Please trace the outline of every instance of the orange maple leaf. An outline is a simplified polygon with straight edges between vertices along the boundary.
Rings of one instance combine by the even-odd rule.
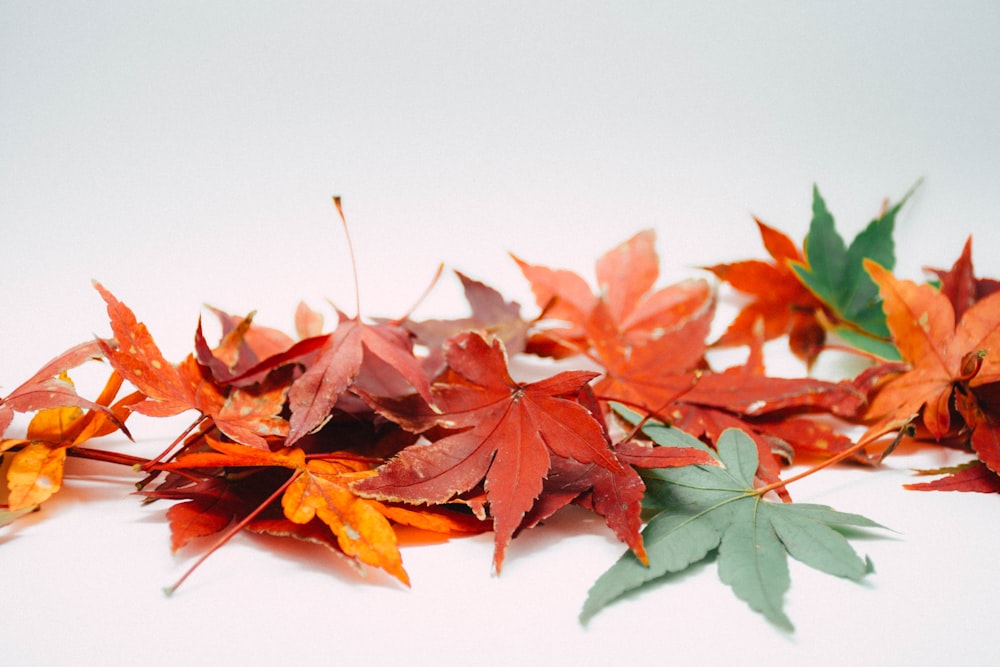
[[[1000,471],[1000,428],[997,416],[982,410],[982,397],[976,393],[1000,381],[1000,293],[991,294],[966,309],[960,320],[956,321],[954,309],[949,297],[930,285],[897,279],[887,270],[869,260],[864,266],[879,286],[890,331],[908,369],[891,376],[877,387],[866,416],[872,423],[861,440],[870,440],[902,427],[917,417],[933,438],[940,440],[957,434],[965,427],[972,431],[970,442],[984,463],[995,472]],[[955,414],[962,416],[956,424]]]
[[[201,365],[194,354],[190,354],[179,364],[175,365],[166,360],[145,324],[138,321],[134,313],[100,284],[94,283],[106,303],[114,338],[110,341],[101,340],[100,344],[108,360],[121,376],[135,386],[146,399],[131,405],[131,410],[150,416],[164,417],[194,410],[211,419],[220,430],[235,441],[261,449],[268,449],[267,438],[282,438],[288,433],[288,423],[280,416],[289,390],[289,377],[276,374],[269,375],[261,382],[245,387],[234,387],[216,382],[209,366]],[[233,338],[227,338],[223,349],[232,352]]]
[[[159,464],[158,469],[169,471],[192,471],[216,468],[284,468],[293,471],[279,488],[283,513],[286,519],[294,524],[305,525],[317,519],[327,526],[342,553],[357,563],[381,568],[408,586],[409,578],[403,567],[395,533],[380,504],[358,496],[351,489],[351,483],[370,474],[371,464],[354,458],[331,455],[327,458],[308,460],[304,451],[291,446],[270,451],[206,437],[207,450],[187,453],[170,462]],[[189,493],[149,492],[152,497],[189,498],[171,518],[171,526],[175,532],[175,548],[195,537],[222,531],[236,513],[239,502],[224,486],[200,484]],[[250,512],[249,520],[265,509],[269,501]]]
[[[804,255],[787,235],[755,219],[765,247],[774,262],[750,260],[704,267],[737,290],[751,296],[752,300],[743,307],[728,328],[713,344],[717,346],[736,346],[750,344],[755,334],[754,329],[758,320],[763,321],[763,334],[766,341],[788,334],[790,351],[809,365],[813,363],[823,347],[826,335],[817,313],[825,311],[822,302],[806,288],[791,267],[791,263],[807,265]]]
[[[528,351],[559,357],[575,354],[596,355],[602,365],[615,358],[628,355],[633,347],[662,339],[673,333],[672,343],[663,343],[663,351],[669,352],[672,362],[687,368],[694,364],[686,353],[691,348],[676,349],[678,343],[694,333],[691,328],[704,328],[706,334],[714,308],[714,295],[704,280],[690,280],[656,290],[652,289],[659,275],[658,258],[655,249],[655,232],[646,229],[601,256],[596,265],[598,296],[594,295],[584,279],[573,272],[532,265],[514,257],[527,279],[546,320],[560,320],[568,323],[569,327],[556,327],[536,332],[529,342]],[[699,357],[703,346],[698,346]]]
[[[24,439],[0,439],[0,453],[13,451],[7,472],[8,503],[11,510],[16,511],[39,505],[61,489],[67,449],[81,444],[93,438],[109,434],[122,428],[125,417],[125,406],[140,400],[140,396],[130,395],[111,406],[122,385],[122,377],[113,372],[99,396],[93,403],[94,407],[86,411],[75,405],[52,407],[37,411],[30,421]],[[64,373],[60,380],[71,389],[72,383]]]

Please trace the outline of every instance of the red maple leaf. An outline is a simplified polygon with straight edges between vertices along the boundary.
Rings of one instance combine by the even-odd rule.
[[[926,270],[936,275],[940,281],[940,290],[950,301],[954,310],[956,319],[961,319],[967,309],[980,300],[991,294],[1000,290],[1000,281],[976,277],[972,261],[972,238],[969,237],[963,247],[962,253],[949,270],[927,268]]]
[[[750,433],[761,452],[759,478],[769,484],[778,480],[779,464],[773,454],[789,459],[794,449],[833,454],[851,447],[851,441],[828,427],[790,415],[802,412],[828,412],[852,418],[865,406],[865,394],[849,383],[832,383],[809,379],[772,378],[764,375],[759,350],[764,338],[760,317],[741,341],[751,345],[751,357],[746,366],[716,374],[705,361],[706,341],[714,312],[714,294],[706,281],[686,281],[650,292],[658,274],[652,232],[643,232],[604,255],[598,265],[600,296],[591,295],[584,280],[573,273],[520,264],[540,303],[554,302],[544,315],[572,323],[571,327],[544,330],[543,338],[587,356],[605,370],[593,389],[601,399],[615,400],[654,414],[712,443],[726,428],[737,427]],[[762,227],[766,242],[776,257],[796,256],[787,237]],[[788,268],[788,277],[798,282]]]
[[[506,301],[498,291],[483,283],[456,271],[463,287],[465,297],[470,307],[471,313],[469,317],[454,319],[435,319],[420,321],[406,320],[402,326],[415,333],[420,343],[432,350],[439,350],[446,339],[463,331],[474,330],[485,332],[502,340],[509,355],[517,355],[525,349],[526,337],[530,324],[520,316],[520,303]]]
[[[1000,493],[1000,476],[988,468],[981,461],[974,461],[967,464],[953,468],[919,471],[924,475],[948,473],[945,477],[929,482],[905,484],[904,488],[921,491],[954,491],[988,493]]]
[[[431,387],[438,413],[428,410],[414,412],[412,399],[404,403],[372,399],[381,413],[407,428],[426,433],[434,442],[407,447],[380,469],[378,475],[358,482],[354,489],[363,495],[394,502],[439,504],[447,501],[483,483],[495,532],[494,568],[499,572],[510,540],[543,490],[543,483],[551,468],[553,455],[598,465],[613,471],[622,470],[600,421],[574,398],[596,374],[584,371],[564,372],[538,382],[519,384],[509,376],[503,344],[494,338],[491,342],[477,332],[466,332],[449,339],[445,347],[449,372]]]
[[[405,393],[411,386],[426,400],[431,400],[428,380],[420,361],[413,353],[411,335],[400,327],[389,324],[367,324],[358,317],[351,318],[341,315],[339,326],[331,333],[312,359],[307,362],[305,372],[293,382],[288,395],[291,415],[287,444],[291,445],[326,422],[336,404],[346,390],[360,380],[359,390],[396,394]],[[361,376],[362,364],[367,364],[367,372]]]

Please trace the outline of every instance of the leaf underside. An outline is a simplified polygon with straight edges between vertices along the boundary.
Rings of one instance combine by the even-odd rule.
[[[738,430],[727,430],[717,442],[721,466],[693,466],[647,472],[647,510],[656,512],[642,533],[650,563],[647,568],[628,552],[593,584],[579,617],[585,623],[602,609],[629,591],[636,590],[670,573],[680,572],[716,553],[720,579],[733,589],[734,593],[780,628],[791,631],[794,625],[783,610],[783,597],[790,584],[787,555],[813,568],[845,579],[860,580],[872,569],[869,561],[858,556],[838,527],[881,528],[878,524],[860,515],[838,512],[823,505],[774,503],[761,498],[753,492],[753,478],[757,465],[757,450],[750,438]]]

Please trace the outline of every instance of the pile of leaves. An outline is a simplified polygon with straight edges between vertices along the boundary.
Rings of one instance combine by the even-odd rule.
[[[801,248],[783,233],[757,220],[767,258],[706,267],[706,276],[660,287],[654,231],[642,231],[598,259],[595,288],[577,274],[514,258],[534,293],[538,312],[532,319],[486,284],[459,274],[472,314],[453,320],[367,319],[336,310],[334,324],[303,303],[296,310],[294,336],[215,309],[222,339],[211,345],[197,322],[192,353],[178,362],[166,360],[145,325],[104,286],[94,283],[107,308],[112,335],[78,345],[56,357],[0,401],[0,447],[6,484],[0,522],[10,523],[59,492],[68,458],[79,457],[132,466],[144,501],[171,501],[166,511],[174,551],[202,546],[202,560],[241,530],[296,538],[327,547],[358,568],[376,567],[409,586],[399,546],[400,528],[454,536],[493,532],[495,573],[500,573],[512,540],[570,504],[598,513],[627,550],[593,586],[580,617],[583,622],[628,591],[716,554],[721,580],[780,628],[793,628],[781,605],[789,581],[787,555],[832,575],[861,580],[872,568],[845,539],[843,528],[881,528],[865,517],[792,501],[788,483],[843,459],[874,467],[904,437],[969,450],[970,462],[912,489],[1000,493],[1000,283],[974,276],[970,241],[950,270],[929,270],[933,282],[919,283],[894,277],[893,226],[904,200],[883,210],[848,246],[818,192],[814,191],[812,222]],[[830,347],[857,352],[868,364],[856,377],[836,381],[768,376],[763,361],[764,342],[784,337],[806,370]],[[194,420],[161,454],[151,459],[90,446],[94,439],[129,431],[136,419],[191,414]],[[90,359],[110,366],[108,383],[96,398],[78,395],[68,373]],[[530,383],[514,378],[513,363],[529,356],[557,359],[564,370]],[[742,308],[720,337],[710,340],[720,290],[743,294]],[[712,348],[746,347],[746,362],[719,370],[709,363]],[[793,478],[782,479],[782,472],[798,455],[820,463]],[[7,434],[15,412],[33,414],[22,438]]]

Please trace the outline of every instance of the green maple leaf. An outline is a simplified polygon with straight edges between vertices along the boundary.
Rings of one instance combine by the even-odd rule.
[[[787,555],[817,570],[856,581],[873,570],[869,559],[858,556],[838,527],[883,528],[878,524],[860,515],[844,513],[817,504],[784,504],[765,501],[752,488],[758,463],[757,450],[749,436],[733,428],[722,434],[717,443],[720,464],[653,470],[644,475],[647,484],[646,509],[655,512],[642,534],[650,565],[646,567],[629,551],[593,584],[579,618],[584,624],[605,606],[627,593],[670,573],[681,572],[717,550],[719,576],[737,595],[779,627],[792,631],[793,625],[783,610],[783,596],[790,584]],[[664,431],[649,426],[644,430],[656,440]]]
[[[803,284],[832,311],[837,320],[834,324],[836,333],[849,344],[887,359],[898,360],[900,355],[891,341],[877,286],[864,269],[863,262],[867,257],[890,271],[895,264],[893,233],[897,213],[910,196],[912,190],[898,203],[870,222],[848,246],[836,230],[834,220],[818,190],[814,186],[813,201],[813,215],[804,244],[806,264],[793,263],[792,267]]]

